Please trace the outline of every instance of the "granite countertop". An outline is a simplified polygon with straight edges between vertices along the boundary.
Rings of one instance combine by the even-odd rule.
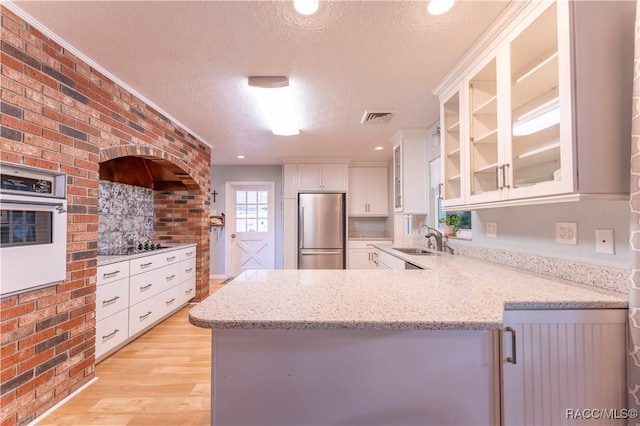
[[[102,266],[115,263],[122,261],[126,261],[138,258],[149,256],[155,254],[172,251],[178,249],[194,246],[195,248],[196,244],[194,243],[186,243],[184,244],[168,244],[162,248],[155,250],[143,251],[132,254],[101,255],[98,255],[97,262],[97,266]]]
[[[403,255],[402,257],[429,269],[421,270],[254,270],[245,272],[192,309],[190,313],[190,322],[198,327],[224,329],[261,328],[299,329],[460,330],[477,330],[502,328],[504,309],[559,309],[628,308],[627,295],[559,279],[551,278],[458,255],[437,254],[432,256]],[[389,246],[380,245],[381,249],[402,256]]]

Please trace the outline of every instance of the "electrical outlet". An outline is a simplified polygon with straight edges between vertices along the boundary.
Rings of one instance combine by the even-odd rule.
[[[496,238],[497,236],[497,223],[493,222],[487,222],[486,225],[486,235],[487,237]]]
[[[596,235],[596,253],[609,254],[615,254],[614,241],[614,234],[613,229],[600,229],[595,231]]]
[[[577,245],[577,223],[562,222],[558,222],[556,225],[556,242],[563,244],[568,244]]]

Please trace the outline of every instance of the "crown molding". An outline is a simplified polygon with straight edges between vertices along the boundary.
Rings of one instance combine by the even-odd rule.
[[[34,18],[24,11],[11,1],[2,1],[2,5],[37,29],[49,38],[98,71],[103,75],[154,109],[169,119],[175,124],[180,126],[190,134],[197,138],[211,148],[215,147],[202,137],[143,95],[77,49]]]

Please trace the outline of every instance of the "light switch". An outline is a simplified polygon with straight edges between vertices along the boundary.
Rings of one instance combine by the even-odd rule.
[[[596,253],[607,254],[615,254],[614,237],[613,229],[600,229],[595,231],[596,233]]]

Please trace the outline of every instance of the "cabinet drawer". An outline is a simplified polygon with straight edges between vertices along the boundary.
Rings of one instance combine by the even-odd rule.
[[[400,270],[405,268],[405,261],[392,255],[377,249],[374,253],[374,260],[385,265],[387,269],[391,269]]]
[[[164,316],[179,306],[179,293],[178,285],[172,288],[154,296],[129,308],[129,336],[131,337],[151,326]]]
[[[129,311],[126,309],[96,322],[96,358],[97,358],[106,353],[126,340],[129,335],[128,331]]]
[[[196,246],[191,246],[193,247],[189,247],[181,249],[179,255],[179,260],[182,261],[189,259],[195,259],[196,255]]]
[[[129,261],[120,262],[101,266],[97,266],[97,284],[98,286],[121,279],[129,276]]]
[[[196,261],[195,257],[189,260],[185,260],[180,262],[180,282],[182,282],[195,277],[196,271]]]
[[[179,250],[178,250],[155,254],[135,259],[130,260],[130,275],[135,275],[156,269],[179,261]]]
[[[141,274],[135,275],[130,278],[130,304],[132,305],[157,294],[179,283],[180,268],[178,262],[170,265]]]
[[[129,304],[129,278],[125,278],[120,280],[111,282],[97,287],[96,296],[96,320],[99,321],[108,317],[118,312],[128,308]]]
[[[179,301],[181,305],[186,303],[194,297],[195,297],[196,282],[195,277],[189,279],[180,283],[179,288],[179,293],[180,299]]]

